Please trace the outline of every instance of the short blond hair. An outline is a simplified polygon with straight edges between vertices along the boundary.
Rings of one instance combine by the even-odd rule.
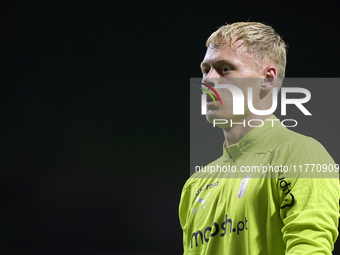
[[[265,61],[272,61],[276,65],[277,71],[277,75],[280,79],[285,77],[286,57],[287,46],[280,36],[275,31],[272,27],[258,22],[235,22],[237,23],[228,24],[221,27],[213,33],[211,35],[206,42],[206,46],[209,47],[217,48],[227,43],[232,46],[237,41],[242,40],[240,46],[244,46],[247,53],[254,57],[255,61],[259,64],[264,64]]]

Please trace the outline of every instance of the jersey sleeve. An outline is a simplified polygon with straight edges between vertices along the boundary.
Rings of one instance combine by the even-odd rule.
[[[331,171],[331,165],[335,166],[335,163],[323,146],[313,139],[305,137],[302,139],[297,139],[289,148],[286,152],[284,163],[287,168],[294,165],[298,173],[280,172],[277,183],[280,205],[280,215],[284,225],[282,229],[283,239],[286,246],[286,254],[331,254],[334,248],[334,244],[338,236],[339,202],[340,191],[338,174],[333,167],[333,175],[326,171]],[[327,166],[326,170],[322,176],[322,166]]]

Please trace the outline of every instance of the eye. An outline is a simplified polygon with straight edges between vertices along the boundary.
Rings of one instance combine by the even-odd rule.
[[[226,74],[229,70],[230,69],[226,67],[222,67],[224,68],[221,68],[221,72],[222,74]]]

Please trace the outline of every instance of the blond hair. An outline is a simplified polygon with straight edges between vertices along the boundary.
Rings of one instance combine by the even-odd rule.
[[[285,43],[272,27],[266,25],[258,22],[235,22],[237,23],[228,24],[219,28],[218,30],[211,34],[206,43],[207,47],[217,48],[227,43],[232,46],[237,41],[241,40],[243,42],[239,45],[245,47],[247,53],[254,57],[255,61],[259,64],[264,64],[265,61],[272,61],[275,66],[276,64],[277,72],[277,76],[280,78],[284,78],[285,74],[286,60],[286,49],[287,47]]]

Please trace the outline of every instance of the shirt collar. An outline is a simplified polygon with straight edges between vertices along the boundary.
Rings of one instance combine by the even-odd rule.
[[[267,135],[275,129],[283,126],[281,124],[280,122],[275,115],[272,115],[263,121],[263,125],[262,127],[260,123],[257,128],[256,126],[250,131],[242,138],[235,144],[230,145],[227,149],[225,146],[225,141],[223,144],[223,152],[224,160],[226,160],[230,157],[234,159],[238,158],[238,157],[242,156],[242,154],[251,148],[259,141],[263,139],[263,137]]]

